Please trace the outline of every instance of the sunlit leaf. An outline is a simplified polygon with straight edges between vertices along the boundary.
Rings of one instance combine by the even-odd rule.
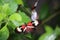
[[[7,40],[9,36],[9,32],[7,27],[5,25],[0,31],[0,40]]]
[[[0,0],[0,4],[2,4],[2,5],[6,3],[14,3],[14,0]]]
[[[56,27],[55,31],[56,35],[60,35],[60,27],[56,26]]]
[[[17,4],[19,4],[23,5],[23,0],[15,0]]]
[[[46,25],[45,27],[46,33],[52,33],[54,31],[50,26]]]
[[[13,0],[3,0],[5,1],[1,0],[1,4],[3,5],[0,5],[1,6],[3,6],[2,10],[3,9],[2,11],[8,14],[10,13],[11,14],[15,12],[16,12],[18,6],[16,2]]]
[[[9,18],[11,22],[9,24],[13,29],[17,28],[16,27],[21,25],[22,23],[21,24],[22,19],[20,14],[16,13],[14,14],[12,14]],[[12,25],[13,26],[11,26],[11,25]]]
[[[10,14],[11,10],[10,12],[9,4],[4,4],[2,7],[2,12],[7,15]]]
[[[17,12],[16,11],[18,6],[15,2],[11,2],[10,4],[9,2],[9,6],[11,13]]]
[[[8,4],[3,4],[5,5],[0,6],[0,13],[3,13],[8,16],[9,15],[10,15],[15,12],[16,12],[17,7],[16,3],[15,6],[13,3],[12,5]]]
[[[56,38],[56,34],[55,33],[51,33],[51,34],[46,33],[44,34],[41,36],[40,36],[38,40],[55,40]]]
[[[7,16],[2,13],[0,13],[0,22]]]
[[[25,23],[27,23],[32,20],[23,12],[19,12],[22,18],[22,21]]]
[[[24,22],[19,21],[21,22],[16,21],[13,21],[9,22],[9,27],[11,27],[14,31],[15,29],[15,28],[20,26],[24,24]]]
[[[53,29],[49,26],[45,26],[46,33],[44,33],[44,34],[40,36],[38,40],[55,40],[56,36],[56,34],[55,34]]]
[[[24,23],[28,23],[30,21],[31,21],[29,17],[22,12],[13,14],[10,16],[10,19],[12,21],[12,23],[9,23],[10,25],[14,25],[13,27],[11,26],[14,29],[19,26],[24,24]],[[15,27],[14,27],[15,26]]]
[[[22,21],[21,15],[17,13],[15,13],[11,15],[10,18],[11,21]]]

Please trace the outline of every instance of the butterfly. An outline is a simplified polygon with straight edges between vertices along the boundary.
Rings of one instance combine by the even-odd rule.
[[[18,32],[20,33],[23,32],[28,32],[26,33],[34,31],[32,30],[35,29],[35,26],[36,28],[39,24],[38,15],[36,10],[35,9],[37,5],[39,0],[35,2],[35,3],[32,7],[31,16],[31,20],[33,21],[26,23],[28,24],[24,24],[20,26],[15,29],[17,33]]]

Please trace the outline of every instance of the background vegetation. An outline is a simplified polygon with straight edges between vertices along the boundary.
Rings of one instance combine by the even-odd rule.
[[[26,33],[28,34],[22,33],[17,33],[15,32],[15,28],[23,24],[23,23],[27,23],[32,20],[30,18],[31,12],[31,8],[30,10],[31,6],[32,5],[28,6],[30,1],[24,0],[0,0],[0,40],[60,40],[59,38],[60,38],[59,34],[60,36],[60,24],[59,26],[60,22],[60,14],[59,10],[60,12],[59,6],[53,6],[53,8],[49,7],[54,10],[50,11],[49,8],[48,2],[50,2],[50,0],[43,3],[42,4],[39,11],[38,7],[36,8],[38,9],[36,9],[39,15],[39,20],[43,21],[42,22],[36,29],[33,33]],[[32,6],[34,3],[33,1]],[[18,5],[22,4],[21,5],[21,6]],[[42,2],[43,2],[43,1],[42,0]],[[57,5],[58,5],[58,4],[57,3]],[[53,22],[52,23],[52,21],[53,21]]]

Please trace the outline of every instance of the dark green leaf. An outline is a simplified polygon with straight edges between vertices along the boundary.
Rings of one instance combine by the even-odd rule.
[[[48,15],[48,6],[45,2],[45,4],[43,4],[40,10],[40,18],[41,20],[45,19]]]
[[[26,37],[31,39],[32,37],[31,38],[31,33],[29,33],[25,35]]]

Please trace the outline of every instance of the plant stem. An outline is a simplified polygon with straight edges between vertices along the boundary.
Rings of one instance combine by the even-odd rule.
[[[47,22],[56,16],[60,13],[60,11],[59,11],[55,13],[46,19],[42,21],[41,25],[45,24]]]
[[[21,6],[23,11],[24,11],[26,15],[30,17],[31,15],[31,14],[30,10],[26,9],[26,8]]]
[[[25,11],[25,13],[29,18],[31,15],[31,13],[29,9],[24,7],[25,6],[20,5],[22,6],[18,7],[19,10],[17,11],[22,10],[24,13]]]
[[[7,26],[10,20],[7,18],[7,22],[6,22],[5,26]]]

